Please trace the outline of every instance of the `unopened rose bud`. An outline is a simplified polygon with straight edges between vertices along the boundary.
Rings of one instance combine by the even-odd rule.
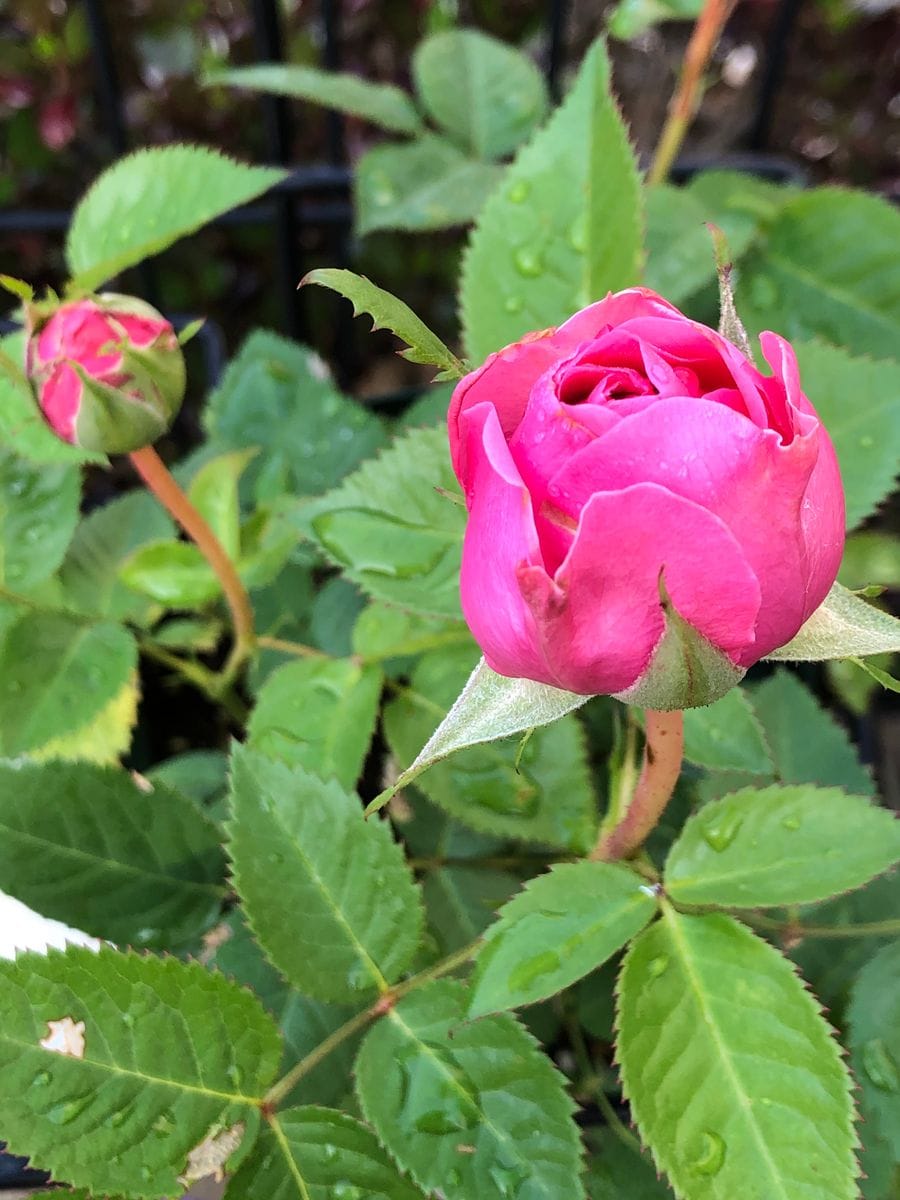
[[[173,327],[152,306],[134,298],[110,293],[62,304],[50,310],[41,304],[29,311],[30,333],[26,351],[26,371],[45,419],[60,439],[85,449],[105,454],[128,453],[150,444],[168,430],[180,408],[185,390],[185,364]]]

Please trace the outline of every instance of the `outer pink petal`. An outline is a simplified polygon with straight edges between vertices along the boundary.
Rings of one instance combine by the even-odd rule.
[[[524,566],[519,571],[519,583],[538,628],[548,673],[534,677],[582,694],[617,693],[632,687],[647,667],[665,628],[659,589],[660,574],[675,608],[696,630],[737,663],[752,644],[761,595],[757,580],[737,541],[720,520],[696,504],[653,484],[643,484],[618,492],[596,493],[585,507],[571,553],[552,581],[541,568]]]
[[[545,371],[569,355],[582,343],[596,337],[601,330],[641,316],[661,316],[680,321],[685,320],[677,309],[648,289],[632,288],[606,297],[578,312],[557,329],[529,335],[490,356],[480,368],[466,376],[456,387],[449,407],[448,424],[452,462],[459,482],[466,488],[466,467],[460,423],[461,416],[470,407],[488,401],[496,408],[504,434],[509,438],[521,420],[532,386]]]
[[[495,410],[487,402],[466,411],[460,424],[472,470],[470,513],[464,541],[460,582],[461,601],[465,618],[489,665],[501,674],[550,681],[540,652],[534,620],[518,589],[517,569],[532,566],[543,572],[530,498],[510,455]]]
[[[722,520],[737,540],[761,586],[761,604],[754,646],[748,647],[744,667],[793,637],[807,615],[808,556],[802,523],[804,501],[818,455],[819,429],[784,445],[775,430],[763,430],[742,414],[704,399],[670,398],[656,404],[650,412],[627,418],[577,456],[553,480],[548,491],[550,502],[576,516],[594,492],[625,488],[643,482],[656,483],[704,507]],[[719,571],[711,557],[711,570]]]
[[[40,404],[45,418],[50,426],[60,438],[71,443],[75,442],[75,427],[83,391],[83,383],[73,368],[66,363],[61,363],[53,368],[52,373],[40,388]]]

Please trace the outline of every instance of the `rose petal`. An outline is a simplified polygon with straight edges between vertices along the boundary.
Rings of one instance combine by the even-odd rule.
[[[540,654],[534,620],[517,586],[516,571],[522,565],[540,565],[541,558],[530,498],[508,450],[496,411],[486,402],[466,411],[460,423],[472,472],[470,514],[465,536],[460,581],[461,603],[466,620],[490,667],[501,674],[545,680],[547,667]]]
[[[742,414],[706,399],[672,398],[659,402],[650,413],[627,418],[580,453],[552,480],[548,492],[549,502],[576,519],[594,492],[626,488],[644,482],[657,483],[676,494],[703,506],[722,520],[735,537],[761,585],[761,604],[752,661],[792,638],[806,617],[807,544],[802,531],[801,515],[818,452],[818,429],[785,445],[774,430],[762,430]]]
[[[617,492],[596,493],[585,506],[572,549],[553,581],[541,567],[525,565],[518,570],[520,588],[534,616],[546,665],[546,673],[532,677],[581,694],[618,693],[632,687],[646,668],[665,629],[659,589],[661,573],[670,599],[681,616],[709,641],[737,663],[752,645],[760,598],[759,584],[737,541],[720,520],[696,504],[653,484],[643,484]]]

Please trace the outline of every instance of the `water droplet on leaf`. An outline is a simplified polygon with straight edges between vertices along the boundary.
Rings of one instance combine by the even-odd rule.
[[[66,1125],[76,1118],[88,1105],[92,1099],[90,1095],[68,1101],[57,1105],[47,1111],[46,1116],[51,1123],[59,1125]]]
[[[41,1071],[34,1076],[31,1082],[31,1087],[42,1087],[48,1085],[51,1079],[49,1072]]]
[[[705,1131],[701,1134],[699,1152],[691,1163],[692,1170],[698,1174],[710,1176],[717,1174],[721,1169],[724,1163],[726,1151],[725,1141],[717,1134],[709,1131]]]
[[[543,273],[544,265],[540,253],[532,247],[525,246],[515,251],[513,259],[514,265],[519,274],[527,278],[537,278]]]
[[[507,313],[514,315],[522,311],[524,304],[522,297],[513,295],[508,297],[504,303],[504,308]]]
[[[669,958],[665,955],[659,955],[650,960],[647,967],[648,974],[652,978],[658,978],[666,971],[669,965]]]
[[[863,1045],[861,1053],[863,1068],[871,1083],[882,1092],[897,1092],[900,1087],[897,1065],[890,1051],[882,1039],[876,1038],[868,1041]]]
[[[527,198],[530,192],[530,184],[525,181],[518,181],[511,186],[508,192],[508,198],[511,203],[518,204],[523,203]]]
[[[723,852],[733,841],[740,828],[742,821],[740,817],[732,815],[718,820],[713,820],[702,828],[702,837],[715,852]]]
[[[796,831],[800,829],[801,825],[800,818],[794,815],[790,815],[783,818],[781,823],[784,828],[789,831]]]
[[[322,1153],[326,1161],[333,1161],[336,1159],[338,1151],[334,1145],[329,1143],[322,1144]]]
[[[508,979],[508,986],[511,991],[515,991],[526,988],[542,976],[550,973],[559,969],[561,964],[559,955],[553,951],[545,951],[522,962],[512,971]]]

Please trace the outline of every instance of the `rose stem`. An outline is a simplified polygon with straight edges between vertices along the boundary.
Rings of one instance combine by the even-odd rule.
[[[695,25],[684,57],[680,80],[670,103],[667,116],[646,180],[650,186],[665,182],[700,101],[700,88],[704,72],[736,0],[706,0]]]
[[[645,727],[646,737],[643,766],[632,798],[624,814],[612,830],[602,836],[590,857],[596,861],[613,861],[630,856],[639,848],[657,824],[673,792],[681,770],[684,743],[683,714],[680,710],[672,711],[647,710],[645,714]]]
[[[232,680],[237,670],[253,649],[255,642],[253,610],[245,588],[221,543],[206,521],[179,486],[153,448],[148,446],[129,454],[133,466],[148,488],[188,535],[203,555],[219,580],[230,610],[234,634],[234,644],[221,675],[223,687]]]

